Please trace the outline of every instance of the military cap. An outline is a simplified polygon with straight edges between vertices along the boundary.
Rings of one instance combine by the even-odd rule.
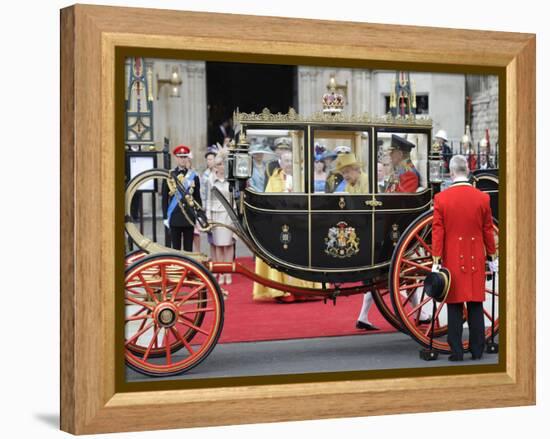
[[[406,152],[410,152],[413,147],[414,149],[415,145],[415,144],[407,140],[402,137],[392,134],[390,148],[400,150]]]
[[[191,157],[191,151],[189,147],[184,145],[180,145],[176,147],[175,147],[173,151],[173,154],[178,157]]]

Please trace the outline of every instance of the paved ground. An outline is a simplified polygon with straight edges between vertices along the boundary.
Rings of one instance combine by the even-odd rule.
[[[407,336],[400,333],[391,333],[387,334],[371,334],[348,336],[260,342],[231,343],[217,345],[208,358],[195,368],[177,379],[187,379],[289,374],[319,372],[395,369],[396,368],[437,367],[461,364],[464,365],[497,364],[499,355],[485,355],[481,361],[470,361],[470,354],[466,354],[464,363],[450,363],[445,355],[441,355],[437,361],[426,362],[420,359],[418,352],[420,347]],[[137,381],[151,379],[127,368],[127,381]]]

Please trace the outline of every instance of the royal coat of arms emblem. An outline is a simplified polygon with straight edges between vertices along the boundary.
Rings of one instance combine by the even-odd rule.
[[[326,248],[325,249],[325,253],[333,257],[340,258],[345,258],[353,256],[359,252],[359,238],[358,238],[354,227],[350,227],[346,222],[340,221],[333,227],[329,228],[328,235],[325,239]]]

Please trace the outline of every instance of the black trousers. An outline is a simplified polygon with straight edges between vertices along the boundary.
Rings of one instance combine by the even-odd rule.
[[[193,251],[193,247],[194,227],[190,226],[183,227],[175,226],[170,226],[171,245],[173,249],[182,250],[182,234],[183,236],[183,250],[189,252]]]
[[[485,332],[483,306],[483,302],[466,302],[468,313],[469,341],[470,351],[474,357],[481,357],[484,349],[485,341]],[[453,354],[463,355],[462,337],[463,331],[463,302],[456,304],[447,304],[448,316],[448,335],[447,339]]]

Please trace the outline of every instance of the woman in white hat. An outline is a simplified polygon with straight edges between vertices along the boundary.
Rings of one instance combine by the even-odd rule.
[[[249,154],[253,159],[252,176],[248,181],[249,187],[258,192],[264,192],[268,179],[267,166],[264,160],[266,157],[274,158],[275,154],[269,147],[258,144],[250,146]]]
[[[228,201],[231,199],[229,189],[229,183],[224,176],[224,159],[219,153],[214,160],[213,170],[208,180],[207,197],[207,216],[210,222],[231,225],[231,220],[227,212],[219,200],[211,194],[212,188],[216,187]],[[212,260],[215,262],[232,262],[234,258],[234,245],[233,232],[225,227],[212,227]],[[219,274],[218,282],[220,285],[232,283],[232,279],[231,274],[223,274]]]

